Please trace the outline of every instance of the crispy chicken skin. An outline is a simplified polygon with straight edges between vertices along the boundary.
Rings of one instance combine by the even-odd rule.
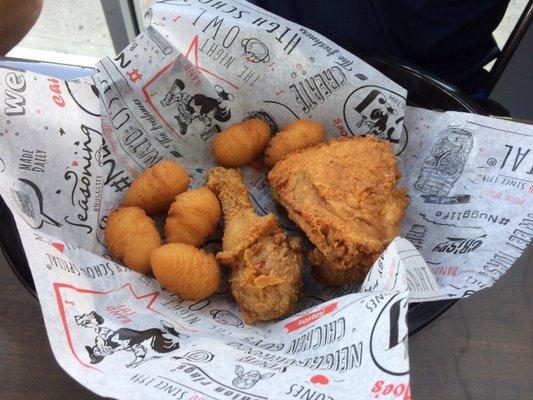
[[[302,266],[303,262],[299,238],[290,239],[280,227],[276,217],[272,213],[262,217],[257,215],[249,198],[247,189],[243,182],[239,170],[219,167],[211,169],[208,178],[207,185],[219,198],[222,208],[225,224],[222,247],[222,251],[215,256],[220,263],[231,266],[230,284],[232,293],[241,308],[245,321],[250,324],[260,321],[268,321],[284,316],[291,312],[299,296],[302,284]]]
[[[375,260],[399,232],[399,225],[408,201],[405,189],[396,188],[400,175],[390,144],[373,136],[343,138],[290,154],[277,163],[268,176],[275,197],[288,212],[290,218],[297,223],[316,247],[307,258],[313,267],[313,275],[321,282],[333,286],[362,280]]]

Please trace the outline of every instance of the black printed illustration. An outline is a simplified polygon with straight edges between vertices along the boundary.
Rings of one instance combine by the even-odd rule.
[[[407,299],[399,294],[394,294],[388,301],[381,310],[375,322],[371,332],[370,345],[370,353],[372,360],[376,366],[384,372],[389,374],[399,376],[409,374],[408,357],[408,328],[405,320],[408,307]],[[388,332],[388,338],[384,339],[383,332]],[[399,359],[404,359],[405,363],[397,363]]]
[[[104,145],[101,145],[96,151],[94,157],[98,165],[98,166],[102,167],[104,164],[104,159],[106,154],[106,150],[104,147]]]
[[[246,61],[256,63],[268,63],[270,60],[270,56],[268,47],[264,43],[259,40],[255,38],[246,38],[242,40],[241,45],[243,49],[244,56]]]
[[[362,128],[364,132],[376,135],[377,136],[383,137],[387,127],[389,116],[393,116],[397,115],[397,111],[391,107],[391,105],[382,99],[379,99],[378,102],[380,105],[373,109],[370,113],[369,117],[362,115],[360,121],[355,125],[359,128]]]
[[[24,185],[19,186],[19,190],[11,188],[11,194],[17,208],[20,212],[21,217],[25,220],[28,225],[35,229],[40,229],[46,223],[60,228],[63,225],[51,217],[44,211],[44,202],[43,195],[39,187],[33,182],[24,178],[17,179]]]
[[[234,387],[242,390],[246,390],[252,388],[258,382],[263,379],[267,379],[273,376],[275,373],[268,373],[262,374],[256,370],[252,370],[245,372],[243,366],[236,365],[234,371],[237,377],[233,379],[232,384]]]
[[[180,345],[179,339],[186,338],[189,336],[177,332],[173,327],[164,321],[160,321],[162,328],[154,328],[143,330],[137,330],[126,328],[122,328],[115,330],[110,329],[104,326],[104,318],[92,310],[90,313],[75,316],[75,320],[78,326],[93,330],[95,334],[95,345],[85,347],[90,357],[91,364],[96,364],[102,361],[104,358],[120,351],[130,352],[134,358],[126,367],[133,368],[151,359],[156,359],[162,356],[158,354],[168,353],[173,351],[179,349]]]
[[[67,89],[68,93],[77,106],[86,113],[92,116],[96,117],[100,117],[100,104],[99,99],[100,95],[96,85],[92,84],[90,85],[91,91],[95,98],[85,99],[86,93],[86,85],[74,84],[65,81],[65,85]],[[72,81],[76,83],[82,82],[79,80]]]
[[[214,357],[214,356],[211,352],[204,350],[195,350],[187,353],[183,356],[177,356],[173,357],[174,359],[179,360],[186,360],[191,362],[202,363],[207,363],[211,361]]]
[[[185,91],[185,83],[180,79],[175,79],[174,83],[163,99],[159,102],[163,107],[168,107],[175,103],[177,113],[174,117],[178,123],[180,128],[180,133],[183,135],[187,134],[189,125],[195,120],[199,120],[204,124],[204,128],[200,135],[201,139],[206,141],[216,133],[221,131],[220,125],[213,124],[213,120],[221,122],[227,122],[231,117],[231,110],[223,104],[227,101],[233,101],[234,96],[230,93],[226,92],[221,86],[217,85],[214,88],[218,95],[216,99],[199,93],[192,95]]]
[[[385,96],[378,90],[372,90],[365,98],[355,109],[358,112],[362,114],[359,121],[357,122],[356,127],[362,129],[362,133],[375,135],[383,138],[390,139],[390,134],[386,132],[389,116],[396,116],[398,113],[387,100]],[[370,106],[371,110],[369,115],[362,115],[363,111]]]
[[[430,153],[423,162],[419,176],[414,186],[418,190],[426,194],[424,197],[427,202],[442,204],[452,204],[465,203],[469,202],[470,197],[467,195],[462,195],[451,197],[448,196],[454,185],[460,177],[466,164],[473,145],[472,134],[466,130],[455,127],[449,127],[445,131],[441,132]]]
[[[148,26],[145,30],[146,33],[151,40],[159,47],[161,51],[164,55],[168,55],[172,53],[173,49],[173,46],[156,30],[151,26]]]
[[[403,117],[399,115],[405,104],[405,99],[397,93],[388,90],[377,86],[363,86],[353,91],[346,100],[344,107],[344,114],[345,122],[352,135],[372,134],[384,139],[388,140],[393,143],[399,143],[402,137]]]
[[[211,310],[211,314],[216,322],[225,325],[233,326],[239,328],[244,326],[244,325],[240,317],[233,313],[229,311],[225,310],[219,310],[213,309],[215,310]]]
[[[260,119],[268,125],[270,129],[271,134],[275,134],[281,130],[281,129],[279,125],[271,114],[263,109],[259,109],[249,112],[246,118],[247,119]]]

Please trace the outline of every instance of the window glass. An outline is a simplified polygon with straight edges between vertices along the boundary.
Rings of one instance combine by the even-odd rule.
[[[7,56],[29,59],[60,62],[72,64],[93,66],[95,61],[104,56],[114,55],[115,52],[105,17],[101,2],[96,0],[44,0],[41,14],[35,25],[22,41],[10,52]]]

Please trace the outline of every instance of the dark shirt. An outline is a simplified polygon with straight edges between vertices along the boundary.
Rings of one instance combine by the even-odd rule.
[[[498,56],[499,50],[491,34],[503,18],[509,0],[317,0],[250,0],[255,4],[287,19],[317,31],[348,50],[360,50],[381,54],[386,54],[420,67],[472,94],[483,90],[483,84],[487,75],[482,67]]]

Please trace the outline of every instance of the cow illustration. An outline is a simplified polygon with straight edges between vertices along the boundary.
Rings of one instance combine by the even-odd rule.
[[[177,332],[173,327],[164,321],[160,321],[163,329],[155,328],[147,329],[142,331],[126,328],[120,328],[115,331],[104,326],[104,319],[100,315],[93,311],[89,313],[75,316],[75,320],[78,326],[93,330],[95,333],[95,344],[92,346],[85,346],[90,358],[91,364],[96,364],[102,361],[106,357],[120,351],[132,352],[134,360],[125,366],[129,368],[133,368],[148,360],[152,359],[161,358],[159,354],[168,353],[180,348],[179,338],[185,339],[189,336]]]
[[[221,86],[217,85],[214,88],[217,93],[217,98],[210,97],[199,93],[191,95],[185,91],[185,83],[180,79],[175,79],[170,89],[160,103],[163,107],[168,107],[176,102],[177,108],[177,113],[174,117],[178,123],[180,128],[180,132],[183,136],[187,133],[189,125],[195,120],[199,120],[204,124],[204,128],[200,135],[201,139],[206,141],[214,134],[220,132],[221,129],[219,125],[213,123],[213,119],[220,122],[227,122],[231,117],[231,110],[223,105],[225,101],[233,101],[234,96],[224,90]]]
[[[252,388],[256,383],[262,379],[267,379],[273,376],[275,373],[269,373],[261,374],[258,370],[253,370],[245,372],[243,366],[236,365],[235,370],[236,378],[233,379],[232,384],[235,388],[244,390]]]

